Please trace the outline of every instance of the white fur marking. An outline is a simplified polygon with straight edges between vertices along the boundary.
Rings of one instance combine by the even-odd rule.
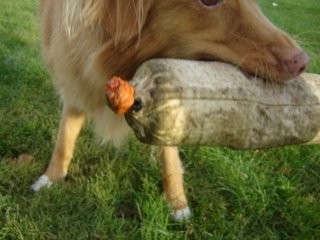
[[[172,217],[173,217],[175,221],[179,222],[188,221],[191,215],[191,212],[189,207],[186,207],[186,208],[179,210],[173,211],[172,213]]]
[[[42,187],[46,187],[48,188],[52,185],[52,181],[50,181],[50,179],[45,175],[41,175],[38,179],[31,187],[32,190],[36,192],[38,192]]]

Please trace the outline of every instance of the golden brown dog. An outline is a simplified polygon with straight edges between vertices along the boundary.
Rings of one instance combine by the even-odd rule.
[[[147,59],[160,57],[205,60],[218,60],[233,63],[245,71],[269,79],[283,81],[299,75],[305,68],[308,63],[308,57],[287,34],[274,26],[264,16],[254,0],[89,0],[41,0],[41,16],[44,58],[50,69],[55,86],[63,101],[63,110],[59,133],[51,161],[46,171],[32,187],[36,191],[54,181],[62,180],[66,176],[77,137],[86,119],[92,119],[97,130],[107,140],[119,144],[128,133],[129,129],[123,118],[115,115],[104,103],[104,86],[107,80],[117,74],[129,80],[138,66]],[[161,148],[160,158],[162,162],[164,185],[166,197],[173,209],[174,217],[178,219],[187,218],[190,214],[183,186],[182,170],[177,148],[168,146]]]

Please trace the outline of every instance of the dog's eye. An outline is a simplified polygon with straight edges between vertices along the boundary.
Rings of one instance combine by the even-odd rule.
[[[221,0],[201,0],[201,3],[206,6],[211,7],[216,5],[221,2],[223,1]]]

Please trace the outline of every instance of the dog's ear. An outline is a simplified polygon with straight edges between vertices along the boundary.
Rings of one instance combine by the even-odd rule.
[[[101,33],[101,30],[107,32],[112,38],[115,43],[123,41],[129,40],[135,36],[139,35],[147,17],[147,14],[152,4],[152,0],[64,0],[64,23],[66,31],[70,38],[74,37],[82,30],[88,26],[92,29]]]

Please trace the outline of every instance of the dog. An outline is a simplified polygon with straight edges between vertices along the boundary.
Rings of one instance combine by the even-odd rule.
[[[51,73],[54,85],[62,100],[63,108],[58,136],[51,160],[45,172],[31,187],[35,191],[65,178],[73,153],[75,142],[86,119],[92,119],[96,130],[105,140],[118,145],[125,139],[130,131],[123,117],[115,115],[106,105],[104,99],[104,88],[106,81],[116,75],[130,80],[139,65],[150,58],[171,58],[224,61],[236,65],[245,72],[274,81],[284,81],[297,76],[305,70],[309,61],[307,54],[284,32],[272,24],[263,14],[255,1],[249,0],[163,0],[159,1],[145,0],[40,0],[40,10],[44,59]],[[168,146],[159,148],[166,199],[172,208],[173,216],[176,220],[187,219],[190,213],[183,186],[183,172],[177,148]]]

